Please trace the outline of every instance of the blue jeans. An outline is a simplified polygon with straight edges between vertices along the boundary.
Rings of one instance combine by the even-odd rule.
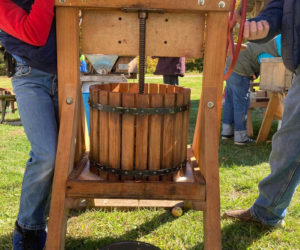
[[[270,161],[271,173],[259,183],[259,196],[253,205],[250,210],[252,216],[259,220],[264,224],[269,225],[275,225],[281,221],[285,217],[288,207],[300,181],[300,104],[299,100],[300,96],[300,76],[298,73],[294,79],[293,84],[286,97],[284,103],[284,111],[282,119],[282,125],[279,131],[273,136],[272,143],[272,151],[270,155]]]
[[[30,157],[27,162],[23,179],[19,211],[17,220],[21,228],[32,230],[38,230],[46,228],[46,218],[48,215],[49,205],[55,161],[58,135],[58,105],[57,84],[56,75],[51,74],[32,68],[19,58],[17,58],[16,72],[12,79],[12,83],[16,97],[20,115],[25,132],[31,146]]]
[[[247,113],[249,108],[250,102],[250,80],[246,77],[240,75],[233,72],[226,82],[225,95],[225,100],[223,117],[222,124],[223,122],[222,131],[222,135],[234,135],[234,140],[238,142],[242,142],[247,140],[248,138],[246,126],[247,120]]]

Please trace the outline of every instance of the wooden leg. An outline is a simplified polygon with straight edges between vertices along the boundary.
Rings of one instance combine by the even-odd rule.
[[[2,112],[1,117],[0,124],[4,122],[6,110],[6,104],[7,104],[5,100],[2,100]]]
[[[247,129],[248,135],[249,137],[253,137],[253,131],[252,116],[252,111],[253,110],[249,109],[247,115]]]
[[[66,194],[66,183],[69,173],[74,166],[76,134],[79,121],[78,120],[79,98],[81,95],[79,73],[79,29],[78,25],[79,21],[78,8],[70,8],[56,7],[57,23],[57,31],[58,37],[57,41],[58,59],[58,79],[60,123],[59,134],[53,185],[48,228],[48,234],[46,244],[46,250],[55,250],[64,249],[64,245],[66,229],[66,225],[68,212],[68,204]]]
[[[278,105],[280,105],[280,98],[279,98],[277,93],[272,93],[262,122],[259,132],[256,142],[257,144],[261,142],[266,141],[272,124],[274,117],[275,113],[278,109]]]
[[[227,13],[213,12],[209,12],[207,18],[207,26],[206,51],[204,60],[203,83],[201,103],[200,105],[201,111],[200,123],[199,125],[201,129],[199,143],[199,157],[202,162],[204,176],[206,183],[206,197],[204,217],[204,248],[208,250],[215,249],[221,249],[220,209],[219,169],[218,156],[221,113],[224,72],[226,53],[226,42],[228,17]]]

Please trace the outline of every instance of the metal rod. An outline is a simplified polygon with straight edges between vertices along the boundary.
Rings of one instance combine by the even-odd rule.
[[[139,15],[138,13],[139,19],[140,28],[139,45],[139,85],[138,90],[139,94],[143,94],[144,93],[145,67],[145,53],[146,33],[146,26],[147,12],[145,11],[139,11]]]

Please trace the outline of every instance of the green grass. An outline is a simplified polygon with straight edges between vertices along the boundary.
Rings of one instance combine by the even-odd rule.
[[[184,216],[174,219],[168,210],[156,208],[158,209],[137,209],[130,211],[107,211],[99,209],[91,209],[80,211],[71,211],[68,222],[68,228],[66,242],[66,249],[99,249],[113,242],[123,241],[127,240],[148,242],[166,250],[173,249],[186,249],[190,250],[203,249],[203,216],[201,211],[185,211]],[[258,194],[257,185],[260,180],[269,173],[268,157],[271,150],[271,143],[241,147],[233,145],[232,141],[221,141],[219,155],[220,167],[221,213],[228,209],[249,207],[255,200]],[[11,249],[11,236],[15,219],[17,214],[20,191],[24,167],[30,147],[21,125],[12,125],[12,121],[18,118],[18,112],[14,114],[7,114],[6,124],[0,124],[0,250]],[[285,229],[271,229],[256,224],[236,222],[222,219],[222,241],[223,249],[300,249],[300,193],[298,189],[289,208],[286,220],[287,225]],[[190,144],[194,127],[200,92],[202,77],[188,77],[180,78],[180,84],[192,89],[192,105],[190,133]],[[263,115],[263,110],[253,110],[253,118],[254,134],[257,135]],[[156,78],[147,78],[146,82],[162,83],[162,77]],[[0,86],[11,87],[9,81],[3,77],[0,81]],[[276,130],[276,123],[274,122],[269,138]]]

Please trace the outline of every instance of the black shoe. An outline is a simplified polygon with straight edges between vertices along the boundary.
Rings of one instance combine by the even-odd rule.
[[[237,145],[249,145],[250,143],[250,145],[254,143],[255,141],[253,139],[249,138],[247,140],[240,142],[235,141],[234,144]]]
[[[45,230],[26,230],[20,227],[16,221],[15,226],[15,228],[13,234],[13,250],[43,250],[45,245],[46,239],[47,234]]]
[[[235,136],[233,134],[231,135],[221,135],[221,139],[226,140],[231,139]]]

